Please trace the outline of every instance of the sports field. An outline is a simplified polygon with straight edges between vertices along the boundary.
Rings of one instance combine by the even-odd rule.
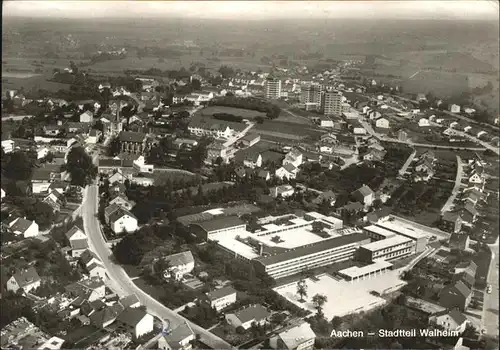
[[[200,111],[201,115],[206,116],[211,116],[216,113],[225,113],[230,114],[241,117],[245,119],[252,119],[258,116],[266,118],[266,114],[258,111],[238,108],[222,106],[210,106],[205,108]]]

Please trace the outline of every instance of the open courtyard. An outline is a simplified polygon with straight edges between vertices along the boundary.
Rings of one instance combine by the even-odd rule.
[[[323,308],[324,316],[329,320],[336,316],[341,317],[351,313],[356,313],[369,310],[384,304],[387,301],[376,294],[382,295],[402,287],[407,283],[399,279],[398,271],[390,271],[383,274],[355,282],[349,282],[337,277],[325,274],[310,278],[305,279],[307,287],[307,296],[304,298],[306,302],[301,303],[297,291],[297,286],[298,280],[292,283],[274,288],[275,291],[296,305],[311,312],[316,313],[312,299],[314,295],[319,294],[325,295],[328,299]]]

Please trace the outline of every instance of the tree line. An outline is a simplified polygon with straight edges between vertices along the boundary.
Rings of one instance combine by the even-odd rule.
[[[278,118],[281,112],[281,108],[278,106],[268,102],[259,99],[253,98],[243,98],[232,96],[219,97],[221,98],[212,99],[208,104],[212,106],[222,106],[254,110],[264,113],[266,113],[266,115],[269,119],[273,119]]]

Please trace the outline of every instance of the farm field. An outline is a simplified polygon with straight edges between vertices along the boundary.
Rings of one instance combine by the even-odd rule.
[[[230,114],[241,117],[245,119],[252,119],[258,116],[266,118],[266,114],[258,111],[238,108],[222,106],[208,106],[210,107],[203,108],[200,112],[202,116],[211,116],[217,113],[225,113]]]
[[[2,85],[1,83],[2,90],[17,90],[22,87],[26,91],[43,89],[44,90],[53,91],[57,91],[61,89],[67,89],[70,85],[54,82],[48,81],[51,75],[43,74],[45,75],[39,75],[28,77],[23,78],[17,77],[8,77],[2,76]]]

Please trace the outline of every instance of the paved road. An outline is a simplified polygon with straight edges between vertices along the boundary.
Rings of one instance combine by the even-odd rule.
[[[456,157],[457,163],[457,170],[454,188],[453,189],[447,201],[444,205],[441,210],[442,213],[449,211],[451,207],[452,207],[456,197],[459,192],[462,185],[463,171],[464,164],[462,162],[461,157],[457,155]]]
[[[98,210],[98,187],[94,185],[86,187],[85,202],[82,208],[82,212],[85,232],[89,238],[89,244],[92,251],[95,252],[102,261],[110,281],[110,286],[114,286],[116,293],[122,296],[134,294],[138,297],[142,305],[146,306],[148,312],[162,320],[169,320],[172,328],[177,326],[187,321],[187,320],[170,309],[163,305],[136,286],[122,267],[116,264],[111,260],[112,254],[111,250],[107,246],[104,240],[96,214]],[[188,321],[193,330],[199,335],[202,342],[215,349],[231,349],[230,345],[218,337],[199,326]]]
[[[487,332],[486,334],[498,338],[499,334],[499,269],[498,265],[500,260],[499,253],[499,241],[497,237],[496,243],[489,246],[493,253],[494,254],[487,279],[488,284],[490,284],[492,288],[491,294],[485,293],[483,308],[483,314],[482,323]]]
[[[496,131],[500,130],[500,128],[496,126],[488,124],[484,125],[479,123],[475,120],[461,115],[459,114],[453,113],[449,111],[445,110],[443,110],[444,113],[455,118],[460,119],[469,123],[478,125],[484,128],[488,128]],[[418,103],[417,101],[406,98],[399,96],[395,96],[396,99],[398,99],[406,101],[410,101],[414,103]]]
[[[415,149],[409,156],[408,158],[401,169],[399,170],[399,174],[402,176],[404,176],[409,166],[415,157],[417,151]]]
[[[382,141],[393,143],[405,144],[410,146],[417,147],[421,147],[441,149],[445,149],[454,150],[458,148],[462,150],[483,151],[487,149],[487,147],[467,147],[440,145],[428,144],[424,144],[405,141],[401,141],[397,139],[391,138],[381,134],[375,132],[369,123],[364,120],[360,118],[360,122],[365,129],[367,130],[369,134]]]

